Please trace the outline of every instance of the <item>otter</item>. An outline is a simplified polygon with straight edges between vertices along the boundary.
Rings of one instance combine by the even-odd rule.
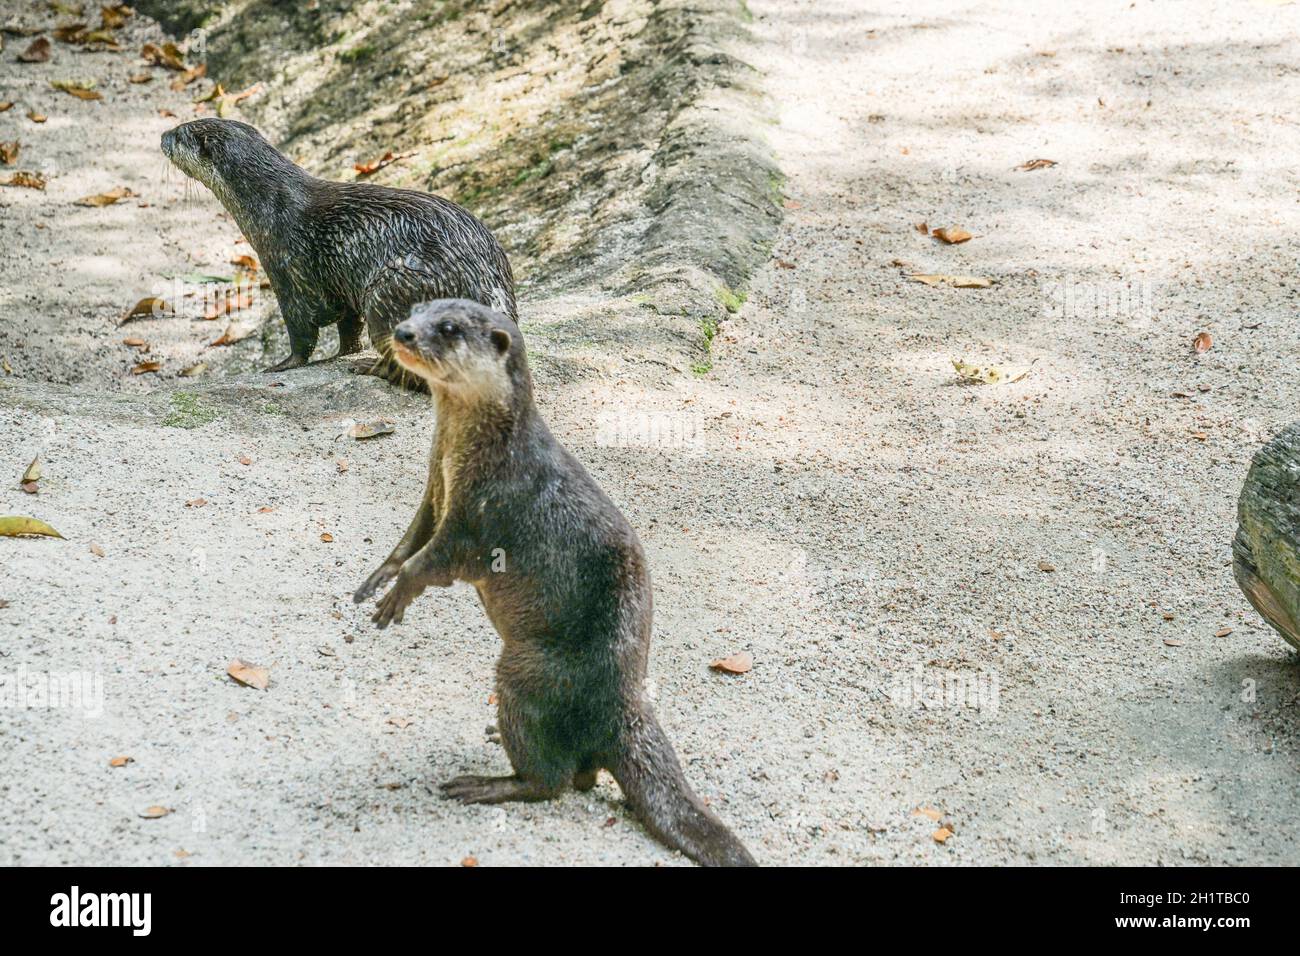
[[[421,391],[424,381],[407,373],[391,358],[389,340],[393,327],[408,316],[415,303],[453,297],[472,299],[516,317],[514,281],[507,257],[490,231],[465,209],[435,195],[359,182],[332,182],[312,177],[277,150],[252,125],[224,119],[200,119],[176,126],[162,135],[162,153],[184,173],[207,186],[230,212],[257,253],[278,300],[289,337],[291,355],[265,371],[278,373],[309,362],[322,327],[339,323],[339,357],[360,351],[363,325],[380,358],[360,370]]]
[[[630,524],[585,469],[553,436],[534,405],[530,372],[521,336],[510,317],[464,299],[421,304],[393,330],[394,359],[429,383],[437,413],[426,487],[413,521],[390,555],[353,595],[360,604],[391,583],[372,617],[380,629],[402,621],[407,607],[428,586],[448,587],[458,580],[472,583],[504,646],[497,666],[498,728],[514,774],[502,777],[460,776],[441,786],[448,796],[468,804],[545,800],[568,788],[591,789],[601,768],[610,770],[637,816],[660,841],[705,865],[755,865],[747,849],[687,785],[673,749],[644,694],[652,615],[652,592],[645,554]]]

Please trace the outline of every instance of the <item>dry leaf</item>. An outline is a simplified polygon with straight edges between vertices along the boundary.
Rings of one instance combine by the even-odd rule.
[[[948,839],[953,835],[953,831],[949,828],[945,826],[935,831],[932,835],[933,840],[937,843],[941,844],[945,844]]]
[[[31,517],[6,515],[0,517],[0,537],[39,536],[58,538],[64,538],[54,528],[42,521]]]
[[[320,540],[324,543],[332,543],[334,539],[333,535],[327,532],[323,532],[320,536]]]
[[[126,21],[134,12],[132,8],[124,3],[120,3],[101,7],[101,26],[106,29],[114,29],[124,25]]]
[[[45,37],[40,37],[35,40],[22,52],[18,54],[17,61],[28,63],[44,63],[50,59],[51,42]]]
[[[238,460],[242,465],[248,466],[252,464],[253,460],[252,458],[246,455],[242,455]]]
[[[121,767],[135,761],[133,757],[127,756],[119,756],[110,759],[109,764],[110,767]]]
[[[345,459],[340,458],[336,460],[337,473],[346,473],[349,468],[349,462]]]
[[[410,726],[414,723],[413,719],[405,717],[393,717],[386,722],[400,729],[404,729]]]
[[[202,374],[208,367],[206,363],[200,362],[181,371],[180,375],[184,377],[195,377]]]
[[[461,864],[462,867],[476,867],[480,864],[476,857],[469,855],[462,859]]]
[[[253,300],[252,291],[248,292],[227,293],[206,309],[203,316],[203,320],[213,320],[228,313],[246,310],[252,306]]]
[[[1057,571],[1055,565],[1046,561],[1041,561],[1037,563],[1038,570],[1049,573]]]
[[[267,668],[252,664],[241,659],[234,659],[228,667],[227,674],[238,683],[259,690],[266,690],[269,684],[269,672]]]
[[[151,74],[145,73],[137,73],[128,77],[129,82],[133,84],[144,84],[150,82],[153,78]]]
[[[1172,638],[1165,638],[1163,642],[1166,646],[1175,647],[1183,646],[1183,641]]]
[[[253,256],[244,254],[236,257],[229,261],[231,264],[249,271],[256,271],[260,268],[258,262]]]
[[[91,84],[67,80],[51,81],[51,87],[67,93],[82,100],[101,100],[103,95],[91,88]]]
[[[370,175],[391,164],[401,157],[396,156],[393,152],[387,151],[382,157],[369,163],[362,163],[354,164],[354,169],[358,176],[362,177]]]
[[[982,368],[957,360],[951,360],[960,381],[965,384],[992,384],[1015,383],[1027,376],[1034,363],[1021,369],[1005,371],[997,367]]]
[[[42,463],[38,454],[31,462],[24,472],[21,479],[22,482],[34,482],[39,481],[42,476]]]
[[[1232,633],[1233,628],[1229,627],[1223,627],[1214,633],[1214,637],[1224,637]]]
[[[163,299],[155,297],[148,297],[138,301],[118,322],[119,327],[131,319],[146,316],[157,317],[169,309]]]
[[[17,162],[21,147],[20,141],[16,141],[0,142],[0,161],[7,165],[12,165]]]
[[[208,503],[206,499],[200,497],[200,498],[193,499],[186,502],[186,508],[199,508],[204,506]]]
[[[39,493],[39,485],[33,481],[21,481],[19,487],[25,493],[34,495]]]
[[[102,547],[96,543],[92,542],[89,546],[89,551],[94,555],[101,558],[105,557],[105,553]]]
[[[392,433],[394,430],[392,426],[383,420],[379,420],[368,423],[356,423],[348,430],[347,435],[354,439],[361,440]]]
[[[133,197],[137,194],[125,187],[117,187],[107,192],[84,197],[75,201],[75,205],[91,207],[100,207],[113,204],[121,199]]]
[[[714,659],[710,664],[710,668],[721,672],[735,674],[744,674],[751,670],[753,665],[752,656],[747,652],[742,651],[725,658]]]
[[[1213,344],[1213,340],[1209,332],[1202,331],[1195,336],[1192,343],[1195,353],[1202,354],[1210,350]]]
[[[129,373],[133,375],[139,375],[159,372],[163,364],[159,361],[146,361],[133,366]]]
[[[226,346],[234,344],[251,336],[258,330],[253,325],[242,326],[236,323],[227,327],[220,337],[212,342],[209,346]]]
[[[939,822],[943,816],[942,812],[934,808],[928,807],[915,808],[911,816],[924,816],[935,822]]]
[[[1057,165],[1057,162],[1052,160],[1039,158],[1030,160],[1014,168],[1020,171],[1032,171],[1040,169],[1049,168]]]
[[[172,82],[170,86],[173,91],[181,91],[196,80],[206,75],[207,69],[206,62],[185,71]]]
[[[147,808],[138,815],[142,818],[149,819],[155,819],[163,817],[174,812],[171,808],[167,808],[159,805],[155,805]]]
[[[160,47],[152,43],[145,43],[141,50],[141,57],[151,64],[160,66],[180,72],[186,71],[186,67],[179,49],[172,43],[167,43]]]
[[[143,348],[147,350],[148,346],[145,340],[135,337],[129,337],[122,340],[124,345],[136,348]]]
[[[1191,437],[1198,441],[1203,442],[1207,441],[1208,437],[1208,433],[1201,431],[1191,431]]]
[[[46,115],[38,113],[34,110],[29,110],[26,115],[29,120],[35,123],[42,124],[46,122],[48,118]]]
[[[932,231],[931,235],[946,244],[959,244],[967,241],[972,238],[972,234],[965,230],[959,227],[944,227]]]
[[[993,285],[993,281],[987,278],[970,276],[958,276],[934,274],[912,274],[907,277],[914,281],[920,282],[930,286],[946,285],[956,288],[988,288]]]
[[[47,182],[45,176],[39,173],[27,171],[17,171],[12,174],[8,180],[0,184],[2,185],[44,190]]]
[[[914,227],[917,232],[923,235],[929,236],[929,230],[928,223],[921,221],[923,222],[916,223]]]
[[[0,113],[7,112],[14,105],[13,101],[0,101]]]

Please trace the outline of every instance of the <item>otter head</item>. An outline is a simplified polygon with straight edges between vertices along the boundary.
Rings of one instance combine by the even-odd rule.
[[[512,405],[528,398],[531,388],[521,334],[513,321],[505,315],[473,301],[454,299],[417,304],[409,317],[394,329],[390,346],[393,357],[403,366],[427,380],[434,394],[473,404],[485,402]]]
[[[252,126],[238,121],[210,118],[186,122],[169,130],[162,135],[161,148],[169,160],[187,175],[208,187],[237,218],[243,213],[259,213],[259,197],[270,202],[283,189],[287,173],[291,179],[302,173],[295,165],[280,153]]]

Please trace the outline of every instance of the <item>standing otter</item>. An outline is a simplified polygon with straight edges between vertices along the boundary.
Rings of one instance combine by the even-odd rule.
[[[365,371],[409,387],[423,388],[422,380],[406,374],[391,358],[389,340],[393,327],[408,316],[415,303],[450,297],[470,298],[516,316],[513,276],[506,255],[488,229],[466,210],[437,196],[365,183],[337,183],[314,178],[279,152],[252,126],[230,120],[201,119],[179,125],[162,135],[162,152],[183,172],[207,186],[232,215],[260,257],[274,290],[289,334],[291,355],[266,371],[284,371],[309,362],[321,327],[339,323],[339,357],[360,351],[362,325],[381,358]]]
[[[427,486],[414,520],[393,552],[353,596],[358,604],[395,579],[372,617],[380,628],[402,621],[405,609],[429,585],[446,587],[459,579],[473,584],[504,645],[497,669],[500,734],[515,775],[503,777],[461,776],[443,785],[444,792],[466,804],[549,799],[571,785],[590,790],[601,767],[611,771],[640,820],[664,843],[707,865],[754,865],[746,848],[688,787],[673,750],[643,693],[651,629],[652,591],[644,554],[633,529],[580,463],[555,440],[534,406],[530,373],[519,331],[512,319],[466,300],[422,304],[392,332],[394,358],[428,382],[438,407]]]

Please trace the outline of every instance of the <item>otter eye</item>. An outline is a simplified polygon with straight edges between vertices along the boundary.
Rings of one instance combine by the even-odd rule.
[[[451,336],[455,334],[459,331],[456,325],[449,321],[443,321],[439,326],[439,332],[445,336]]]

